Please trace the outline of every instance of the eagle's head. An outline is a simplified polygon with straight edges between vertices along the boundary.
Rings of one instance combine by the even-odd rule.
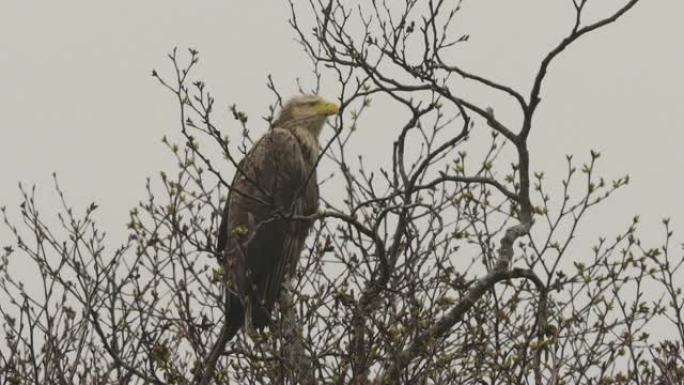
[[[273,127],[287,128],[291,129],[298,128],[304,128],[317,138],[318,137],[327,117],[338,113],[340,107],[336,104],[328,101],[316,95],[303,95],[297,96],[290,99],[284,104],[279,116],[272,124]]]

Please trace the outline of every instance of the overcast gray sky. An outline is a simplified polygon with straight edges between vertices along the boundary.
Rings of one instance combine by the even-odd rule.
[[[177,131],[177,109],[172,99],[150,76],[151,69],[169,70],[165,54],[175,47],[194,47],[202,53],[198,75],[207,82],[217,100],[218,116],[231,125],[227,106],[237,102],[256,122],[272,99],[264,83],[269,72],[287,95],[296,91],[295,77],[308,75],[308,63],[287,24],[288,10],[285,0],[194,1],[160,0],[103,2],[90,0],[30,1],[0,0],[0,181],[0,202],[17,218],[18,182],[38,185],[40,201],[47,215],[55,202],[49,174],[56,170],[69,199],[81,207],[92,201],[99,202],[99,223],[116,239],[124,237],[128,210],[144,197],[144,181],[147,176],[156,176],[159,170],[173,168],[173,162],[160,142],[162,135]],[[561,177],[565,152],[584,156],[591,147],[603,152],[602,174],[609,176],[632,175],[632,184],[595,212],[591,225],[598,234],[627,224],[632,215],[640,212],[647,226],[657,225],[662,217],[671,215],[677,229],[684,229],[683,128],[679,118],[684,98],[683,0],[643,0],[625,18],[571,47],[551,68],[531,142],[534,168]],[[458,28],[472,36],[458,61],[474,72],[488,75],[526,91],[542,54],[567,32],[572,18],[570,0],[465,0]],[[378,153],[377,146],[389,150],[391,145],[381,119],[366,122],[375,129],[362,131],[359,152]],[[594,18],[623,2],[618,0],[594,0]]]

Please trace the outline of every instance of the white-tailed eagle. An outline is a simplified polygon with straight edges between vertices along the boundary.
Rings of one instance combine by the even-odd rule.
[[[218,234],[218,250],[223,261],[230,294],[227,303],[228,333],[231,339],[244,324],[246,312],[254,328],[260,329],[269,324],[272,307],[278,296],[285,276],[293,273],[311,226],[311,221],[293,220],[293,216],[307,216],[315,214],[318,208],[318,188],[315,168],[320,152],[319,135],[327,117],[338,112],[338,106],[315,95],[305,95],[292,98],[284,106],[269,132],[260,138],[240,163],[232,182]]]

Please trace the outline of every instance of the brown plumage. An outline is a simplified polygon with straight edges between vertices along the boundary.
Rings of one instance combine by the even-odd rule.
[[[317,96],[307,95],[295,97],[287,102],[269,132],[259,139],[239,165],[231,186],[218,234],[218,246],[227,276],[229,291],[228,307],[229,337],[233,337],[244,323],[246,311],[254,328],[260,329],[269,324],[271,310],[280,292],[281,285],[286,275],[293,273],[311,226],[311,222],[286,219],[289,215],[302,216],[315,214],[318,207],[318,190],[315,167],[320,150],[318,138],[327,116],[337,113],[339,107]]]

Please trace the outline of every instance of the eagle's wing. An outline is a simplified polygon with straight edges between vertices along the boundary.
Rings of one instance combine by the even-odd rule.
[[[223,250],[229,262],[232,258],[235,262],[234,266],[227,266],[233,272],[239,294],[248,295],[253,299],[259,301],[261,306],[254,304],[252,319],[256,327],[263,327],[268,321],[268,316],[280,289],[285,270],[284,265],[293,257],[289,254],[296,251],[292,246],[294,238],[300,237],[291,233],[294,227],[286,220],[278,217],[277,212],[289,213],[308,175],[308,168],[303,159],[299,144],[295,137],[288,131],[276,128],[272,130],[259,141],[241,163],[233,182],[219,230],[218,239],[219,251]]]

